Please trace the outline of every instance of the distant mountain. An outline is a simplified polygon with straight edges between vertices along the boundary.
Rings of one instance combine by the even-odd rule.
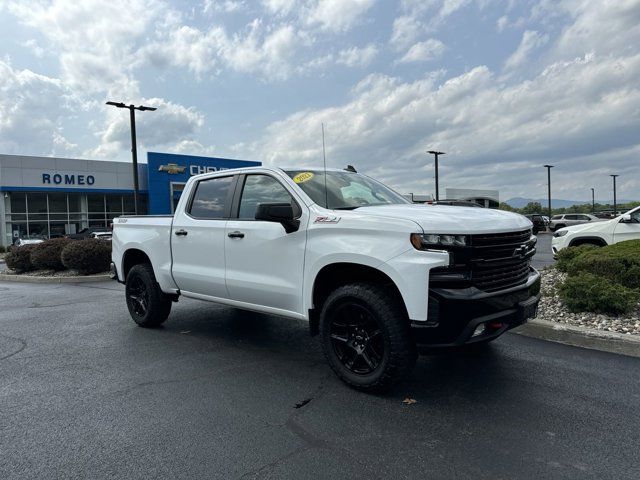
[[[531,202],[539,202],[543,207],[547,205],[547,198],[539,199],[535,199],[519,197],[515,197],[505,201],[509,205],[514,208],[522,208]],[[590,204],[590,201],[582,201],[574,200],[556,199],[552,198],[552,208],[566,208],[575,205]],[[608,200],[596,200],[596,203],[605,204],[612,204],[612,199]],[[617,204],[625,204],[630,202],[633,200],[623,199],[618,199]]]

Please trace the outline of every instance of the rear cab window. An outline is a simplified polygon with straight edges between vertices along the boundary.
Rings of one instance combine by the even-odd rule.
[[[232,189],[234,176],[226,176],[200,180],[197,184],[190,204],[187,213],[194,218],[201,219],[221,219],[227,217],[232,193]]]

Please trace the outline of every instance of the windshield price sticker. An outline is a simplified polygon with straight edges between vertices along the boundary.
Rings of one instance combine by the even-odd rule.
[[[310,180],[314,177],[314,173],[310,172],[301,172],[293,177],[294,182],[298,184],[303,183]]]

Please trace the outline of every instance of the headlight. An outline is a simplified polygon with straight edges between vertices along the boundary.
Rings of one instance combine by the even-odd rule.
[[[415,248],[419,250],[424,250],[433,248],[454,247],[461,247],[467,245],[467,235],[443,234],[421,234],[415,233],[410,235],[410,241]]]
[[[567,234],[568,232],[568,230],[560,230],[554,233],[554,237],[561,237]]]

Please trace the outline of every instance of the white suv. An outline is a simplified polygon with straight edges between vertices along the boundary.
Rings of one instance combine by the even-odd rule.
[[[589,214],[563,214],[559,215],[554,215],[551,219],[549,225],[549,229],[552,231],[562,228],[570,226],[577,225],[600,220],[599,218]]]
[[[640,206],[630,211],[611,220],[596,222],[563,228],[556,231],[552,240],[552,249],[554,256],[563,248],[588,244],[599,246],[604,246],[623,241],[628,240],[640,239]]]

